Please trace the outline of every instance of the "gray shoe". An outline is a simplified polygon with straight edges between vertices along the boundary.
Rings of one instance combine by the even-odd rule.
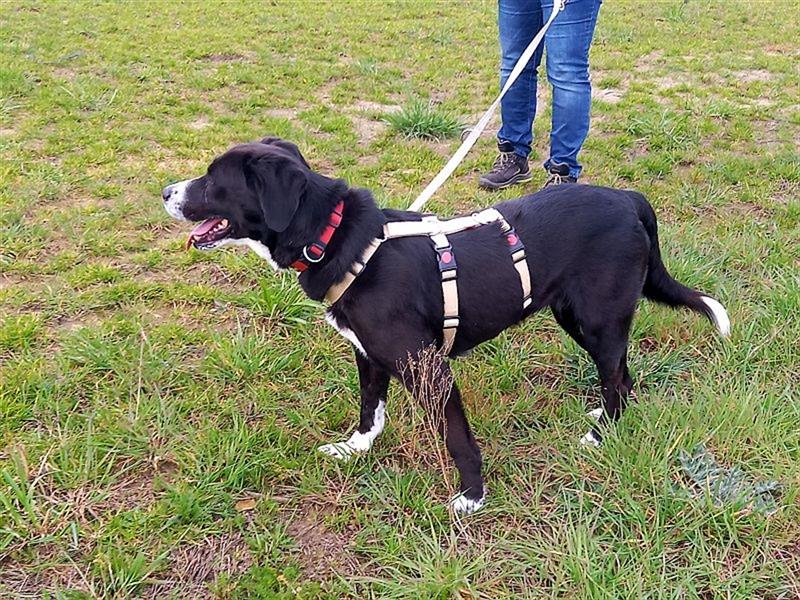
[[[552,162],[550,167],[548,170],[549,176],[543,187],[548,187],[552,185],[557,185],[565,183],[576,183],[578,179],[569,175],[569,167],[567,164]]]
[[[486,189],[497,190],[505,188],[515,184],[527,182],[531,180],[531,173],[527,158],[520,156],[513,152],[513,147],[507,142],[498,143],[499,153],[491,170],[479,178],[479,186]]]

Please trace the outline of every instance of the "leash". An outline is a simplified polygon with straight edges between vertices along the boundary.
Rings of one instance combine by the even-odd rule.
[[[420,194],[407,210],[414,211],[420,211],[428,201],[445,182],[463,160],[487,126],[495,110],[504,96],[517,79],[530,60],[543,39],[546,32],[559,12],[564,8],[566,0],[555,0],[552,12],[549,18],[519,58],[499,95],[486,111],[464,141],[445,166]]]

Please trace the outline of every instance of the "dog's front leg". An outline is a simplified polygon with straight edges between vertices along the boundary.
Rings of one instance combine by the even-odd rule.
[[[485,503],[486,495],[481,471],[482,467],[481,453],[471,431],[463,408],[459,391],[454,381],[449,365],[440,357],[431,365],[431,356],[416,362],[417,368],[406,368],[402,371],[401,379],[417,401],[421,403],[431,417],[435,419],[439,434],[444,438],[446,446],[459,472],[460,478],[460,493],[450,501],[455,512],[462,514],[470,514],[481,508]]]
[[[385,420],[385,405],[390,375],[363,355],[356,348],[355,353],[359,373],[361,404],[359,426],[347,441],[340,443],[331,443],[319,447],[319,451],[343,460],[347,460],[355,453],[364,452],[370,449],[374,441],[384,428]]]

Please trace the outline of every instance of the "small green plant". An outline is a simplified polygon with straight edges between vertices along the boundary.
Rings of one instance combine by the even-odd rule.
[[[162,556],[151,562],[144,554],[140,552],[133,556],[112,547],[108,549],[107,553],[101,553],[96,560],[95,565],[96,570],[103,584],[106,597],[122,598],[135,596],[142,587],[151,581],[151,575],[160,568]]]
[[[223,380],[242,381],[260,377],[282,379],[299,369],[299,352],[278,352],[262,332],[246,331],[240,326],[233,335],[228,334],[215,336],[215,345],[206,358],[205,367],[212,377]]]
[[[456,117],[447,111],[429,102],[418,100],[406,106],[396,113],[385,115],[383,119],[391,128],[407,137],[437,140],[447,138],[457,137],[464,129],[463,123]]]
[[[380,68],[378,64],[374,59],[368,58],[356,60],[353,64],[357,72],[365,76],[374,76],[379,74]]]
[[[686,19],[686,11],[685,11],[688,0],[681,0],[676,4],[671,4],[666,8],[665,17],[667,21],[675,23],[683,23]]]
[[[39,521],[36,511],[33,486],[30,482],[24,457],[16,454],[12,456],[12,464],[7,467],[0,468],[0,513],[0,553],[14,542],[23,540],[38,527]]]
[[[697,135],[690,123],[688,115],[665,110],[659,113],[653,112],[634,117],[627,124],[626,129],[629,134],[646,141],[650,150],[682,150],[695,143]]]
[[[41,319],[36,315],[10,316],[0,323],[0,355],[5,351],[16,351],[28,349],[34,344],[41,329]]]

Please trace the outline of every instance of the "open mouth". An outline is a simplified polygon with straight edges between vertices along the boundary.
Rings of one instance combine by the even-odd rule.
[[[189,235],[186,246],[187,249],[192,246],[199,250],[208,250],[217,246],[220,242],[228,237],[231,230],[231,227],[227,219],[221,218],[212,218],[204,221],[195,227]]]

